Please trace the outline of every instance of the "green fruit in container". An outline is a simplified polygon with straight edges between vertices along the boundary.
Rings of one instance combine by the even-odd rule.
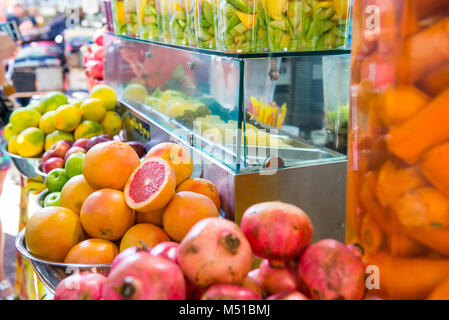
[[[45,140],[45,151],[49,150],[53,144],[54,144],[58,141],[63,140],[67,140],[72,142],[74,141],[74,137],[71,133],[58,130],[46,135]]]
[[[20,132],[28,128],[33,127],[38,127],[41,114],[33,109],[26,107],[20,108],[13,111],[10,117],[9,121],[11,125],[15,128],[15,130]]]
[[[125,4],[124,0],[112,0],[113,21],[114,25],[114,30],[116,34],[123,35],[127,33]]]
[[[77,175],[78,175],[82,174],[83,170],[83,165],[85,154],[81,152],[79,152],[71,155],[70,155],[66,161],[65,165],[66,175],[69,179]]]
[[[166,42],[170,42],[170,24],[169,5],[169,1],[167,0],[156,0],[157,5],[158,21],[160,40]]]
[[[56,206],[61,206],[60,197],[60,192],[50,192],[45,198],[43,203],[43,207]]]
[[[129,84],[124,90],[122,94],[124,100],[126,100],[132,102],[138,102],[142,103],[148,95],[148,93],[146,89],[143,85],[139,84]]]
[[[138,0],[138,11],[140,31],[140,38],[146,39],[155,40],[159,38],[159,33],[157,13],[156,2],[155,0]]]
[[[96,85],[91,91],[90,96],[91,98],[95,98],[100,100],[103,102],[103,106],[105,107],[107,111],[115,111],[116,109],[117,101],[117,97],[115,91],[110,86],[103,84],[99,84],[101,85]]]
[[[122,120],[120,116],[120,115],[115,112],[111,111],[107,112],[105,117],[101,124],[104,130],[104,133],[109,134],[107,135],[113,136],[117,134],[121,131],[122,127]]]
[[[187,21],[186,10],[185,6],[184,1],[178,0],[172,0],[171,4],[170,25],[170,34],[172,42],[176,44],[184,45],[188,43],[188,34],[186,26],[187,26]]]
[[[196,39],[197,37],[198,46],[202,48],[215,49],[216,47],[216,36],[218,25],[217,19],[218,13],[216,12],[217,8],[217,5],[214,0],[197,0],[198,4],[198,9],[199,13],[197,30]]]
[[[75,140],[78,140],[82,138],[89,138],[100,135],[105,133],[102,126],[97,122],[89,120],[83,120],[75,130],[74,135]]]
[[[44,95],[40,102],[40,106],[41,112],[39,113],[43,114],[47,112],[52,110],[56,110],[59,106],[68,104],[69,103],[67,98],[62,92],[56,91],[54,92],[50,92]]]
[[[26,129],[19,134],[17,140],[17,151],[20,156],[25,157],[33,157],[38,155],[43,152],[44,148],[44,142],[45,136],[43,132],[39,129],[34,127]]]
[[[9,123],[5,126],[4,131],[4,136],[6,141],[9,142],[12,137],[16,136],[21,133],[20,132],[19,130],[15,129],[11,123]]]
[[[65,184],[69,179],[66,174],[66,170],[61,168],[57,168],[52,170],[47,174],[47,175],[45,179],[45,184],[47,188],[50,192],[60,192]]]

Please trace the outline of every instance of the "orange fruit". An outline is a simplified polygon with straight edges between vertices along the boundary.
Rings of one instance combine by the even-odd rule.
[[[135,222],[135,213],[126,205],[123,192],[112,189],[101,189],[90,194],[84,202],[80,214],[81,223],[88,235],[94,238],[99,238],[112,241],[120,239],[125,233]]]
[[[145,158],[146,159],[153,157],[158,157],[162,158],[168,162],[172,167],[174,171],[176,178],[176,184],[177,186],[185,180],[190,177],[193,171],[193,163],[189,153],[185,148],[177,144],[168,142],[166,143],[161,143],[155,146],[149,150]]]
[[[120,252],[128,248],[133,246],[137,246],[141,245],[141,240],[148,248],[152,248],[161,242],[168,241],[172,241],[163,229],[151,224],[143,223],[141,224],[137,224],[130,228],[124,235],[121,241],[120,246]]]
[[[94,121],[100,123],[104,118],[106,114],[106,110],[101,100],[95,98],[92,98],[84,100],[80,107],[80,109],[83,115],[83,119],[86,120]]]
[[[201,178],[191,178],[186,180],[177,187],[176,192],[187,191],[195,192],[204,195],[208,197],[213,201],[217,208],[217,210],[220,210],[221,203],[220,202],[220,196],[217,188],[215,184],[208,180]]]
[[[55,113],[53,117],[54,124],[56,129],[61,131],[70,132],[76,129],[76,128],[82,119],[82,114],[80,110],[76,106],[70,105],[62,105],[56,109]]]
[[[80,264],[111,264],[113,260],[118,253],[118,249],[116,245],[109,241],[102,239],[91,238],[91,239],[85,240],[77,244],[71,248],[64,260],[65,263]]]
[[[85,155],[83,166],[83,174],[87,182],[95,189],[110,188],[119,190],[123,190],[127,182],[129,177],[135,168],[137,168],[140,163],[139,157],[132,147],[124,142],[116,141],[109,141],[111,142],[100,143],[91,148]]]
[[[26,226],[25,237],[27,248],[32,254],[49,260],[58,261],[63,261],[69,250],[76,244],[84,239],[84,235],[80,220],[77,214],[70,210],[62,207],[51,206],[42,208],[32,215],[28,221]]]
[[[219,215],[218,211],[213,201],[205,195],[188,191],[183,191],[176,194],[170,202],[164,212],[163,217],[163,223],[164,229],[173,240],[180,242],[193,226],[199,221],[206,218],[214,217],[218,217]]]
[[[167,161],[160,158],[149,158],[133,171],[125,187],[124,192],[127,205],[138,212],[147,212],[156,210],[165,207],[175,193],[175,175],[172,168]]]
[[[137,223],[149,223],[161,227],[163,226],[162,219],[163,214],[165,210],[165,207],[163,208],[148,212],[136,212],[136,219]]]
[[[61,206],[67,208],[71,210],[79,215],[82,206],[84,202],[89,195],[95,191],[86,181],[83,175],[78,175],[69,179],[69,180],[63,187],[61,192],[60,197]]]

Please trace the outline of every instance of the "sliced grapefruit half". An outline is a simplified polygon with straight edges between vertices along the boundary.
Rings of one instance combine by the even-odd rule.
[[[169,163],[163,159],[154,157],[156,158],[148,158],[135,169],[131,175],[124,189],[126,203],[127,203],[129,207],[139,212],[147,212],[160,209],[167,205],[167,204],[175,194],[176,180],[175,174]]]

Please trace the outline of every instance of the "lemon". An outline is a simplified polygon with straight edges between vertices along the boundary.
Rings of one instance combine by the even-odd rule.
[[[107,112],[105,117],[102,123],[101,123],[103,127],[105,133],[111,135],[109,136],[113,136],[119,133],[122,128],[122,120],[120,116],[120,115],[115,112],[111,111],[110,111],[108,112]]]
[[[56,110],[59,106],[68,104],[68,100],[66,96],[61,92],[57,91],[53,91],[55,92],[50,92],[44,95],[40,103],[41,114],[42,113],[43,114],[49,111]]]
[[[140,84],[129,84],[124,90],[122,95],[124,100],[127,100],[133,102],[138,102],[143,103],[148,95],[148,93],[145,87]]]
[[[71,103],[72,105],[78,107],[76,108],[80,108],[84,100],[85,99],[79,99],[77,100],[76,100]]]
[[[38,112],[28,107],[26,107],[17,109],[11,114],[10,118],[10,122],[15,129],[20,132],[27,128],[34,127],[38,127],[41,114]]]
[[[64,105],[57,108],[55,113],[53,117],[54,118],[54,122],[56,129],[68,132],[75,130],[78,125],[81,121],[82,117],[82,112],[76,107],[72,105]]]
[[[6,141],[9,142],[12,137],[17,136],[20,132],[13,127],[11,123],[9,123],[5,126],[4,131],[4,136]]]
[[[56,113],[56,111],[52,110],[54,111],[49,111],[45,113],[45,114],[41,116],[39,124],[39,128],[46,134],[50,133],[56,130],[54,118],[54,116]]]
[[[12,136],[14,137],[11,137],[8,143],[8,152],[10,152],[12,154],[18,154],[17,147],[17,136]]]
[[[43,132],[39,129],[34,127],[26,129],[20,133],[17,139],[17,150],[19,155],[23,157],[31,157],[39,155],[44,149],[44,142],[45,136]]]
[[[98,123],[94,121],[88,120],[83,120],[76,129],[74,133],[74,136],[76,140],[83,138],[89,138],[103,134],[104,134],[103,127]]]
[[[153,108],[161,112],[164,112],[166,105],[164,101],[162,99],[149,96],[145,99],[144,104]]]
[[[68,140],[73,142],[74,140],[73,135],[70,133],[58,130],[56,130],[46,136],[45,139],[45,150],[47,151],[52,145],[58,141],[63,140]]]
[[[101,122],[104,118],[106,114],[106,110],[103,105],[102,101],[96,98],[89,98],[91,99],[87,99],[81,104],[80,109],[83,114],[83,119],[85,120],[89,120],[97,122]]]
[[[104,108],[109,111],[113,111],[116,109],[117,101],[117,97],[115,91],[109,86],[104,84],[100,84],[100,85],[95,86],[91,91],[90,97],[93,98],[100,99],[103,103]]]

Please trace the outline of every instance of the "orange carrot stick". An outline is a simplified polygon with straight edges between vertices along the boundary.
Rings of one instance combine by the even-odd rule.
[[[449,277],[448,277],[435,288],[427,299],[428,300],[449,300]]]
[[[442,65],[431,71],[427,74],[417,83],[418,87],[431,96],[436,96],[442,92],[449,87],[449,62]]]
[[[418,242],[403,234],[398,232],[394,232],[388,235],[388,244],[389,252],[392,256],[399,257],[408,257],[419,256],[425,254],[428,250],[427,248]]]
[[[433,148],[425,153],[420,164],[421,169],[424,175],[438,190],[444,194],[449,197],[449,143],[445,143]]]
[[[398,127],[394,127],[389,131],[389,135],[387,143],[391,152],[405,161],[411,164],[416,163],[424,152],[430,148],[441,143],[449,139],[449,126],[447,122],[449,118],[449,88],[431,101],[424,109]]]
[[[379,268],[380,291],[384,293],[390,299],[423,299],[427,298],[434,288],[438,286],[449,274],[449,259],[439,259],[437,260],[421,258],[405,258],[391,257],[385,251],[368,255],[364,259],[367,266],[373,265]]]
[[[362,220],[360,234],[361,243],[365,251],[371,253],[377,252],[381,247],[384,241],[384,237],[383,233],[381,229],[374,219],[372,218],[370,214],[366,214]]]

